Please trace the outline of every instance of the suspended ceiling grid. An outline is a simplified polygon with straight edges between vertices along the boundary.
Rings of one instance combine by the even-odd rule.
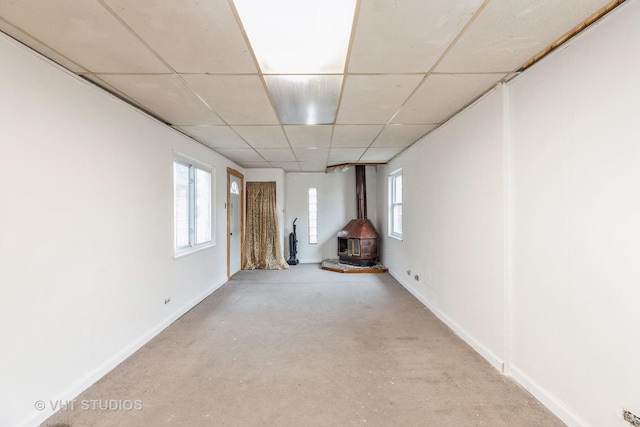
[[[0,30],[68,69],[124,99],[246,168],[278,167],[290,172],[318,172],[334,164],[387,162],[505,78],[558,39],[612,2],[600,0],[543,1],[539,0],[358,0],[335,122],[321,125],[283,125],[232,0],[143,0],[5,0],[0,3]]]

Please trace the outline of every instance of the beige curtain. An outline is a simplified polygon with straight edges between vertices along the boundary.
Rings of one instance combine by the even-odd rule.
[[[246,229],[244,251],[244,269],[262,269],[277,270],[289,268],[282,254],[280,243],[278,215],[276,204],[276,182],[246,182],[247,196]]]

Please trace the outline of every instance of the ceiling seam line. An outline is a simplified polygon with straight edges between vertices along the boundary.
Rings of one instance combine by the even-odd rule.
[[[486,0],[478,8],[460,31],[447,47],[436,61],[426,73],[422,79],[395,112],[385,126],[385,127],[391,123],[407,103],[415,94],[428,78],[434,72],[436,68],[444,59],[453,48],[457,42],[461,39],[468,29],[475,21],[485,9],[491,0]],[[431,129],[419,138],[415,139],[412,143],[390,159],[389,162],[401,154],[414,144],[434,130],[441,126],[444,122],[444,121],[433,129]]]
[[[98,3],[118,22],[146,48],[154,56],[165,66],[175,74],[179,74],[176,70],[159,55],[138,33],[122,18],[109,6],[102,0],[97,0]]]
[[[19,32],[23,33],[35,41],[58,55],[62,58],[78,67],[86,71],[87,73],[92,74],[92,72],[85,67],[71,59],[46,43],[45,43],[30,33],[8,21],[0,16],[0,21],[2,21]],[[64,68],[75,74],[80,74],[80,72],[75,72],[71,70],[67,67],[38,51],[21,41],[3,31],[2,33],[31,50],[46,58]]]
[[[449,44],[440,56],[427,72],[425,73],[423,78],[400,106],[394,115],[390,119],[387,124],[387,125],[391,123],[400,111],[415,94],[428,78],[430,76],[434,73],[437,67],[444,59],[471,26],[484,10],[491,0],[485,0],[483,3],[475,12],[456,36]],[[414,143],[420,139],[419,137]]]

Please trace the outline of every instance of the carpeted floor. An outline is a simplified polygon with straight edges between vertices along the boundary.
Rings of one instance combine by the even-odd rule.
[[[499,373],[454,334],[388,274],[341,274],[323,270],[316,264],[301,264],[284,271],[243,271],[77,398],[77,402],[97,402],[97,409],[76,408],[57,413],[45,422],[44,426],[297,426],[559,426],[564,425],[521,387]],[[116,400],[122,409],[99,409],[108,400]]]

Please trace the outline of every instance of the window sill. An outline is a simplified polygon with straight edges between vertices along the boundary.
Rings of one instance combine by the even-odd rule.
[[[396,240],[403,241],[403,240],[402,236],[395,235],[389,234],[388,237],[389,237]]]
[[[211,242],[209,243],[203,244],[192,248],[180,250],[179,252],[174,252],[174,254],[173,259],[176,260],[196,253],[201,251],[215,246],[215,242]]]

